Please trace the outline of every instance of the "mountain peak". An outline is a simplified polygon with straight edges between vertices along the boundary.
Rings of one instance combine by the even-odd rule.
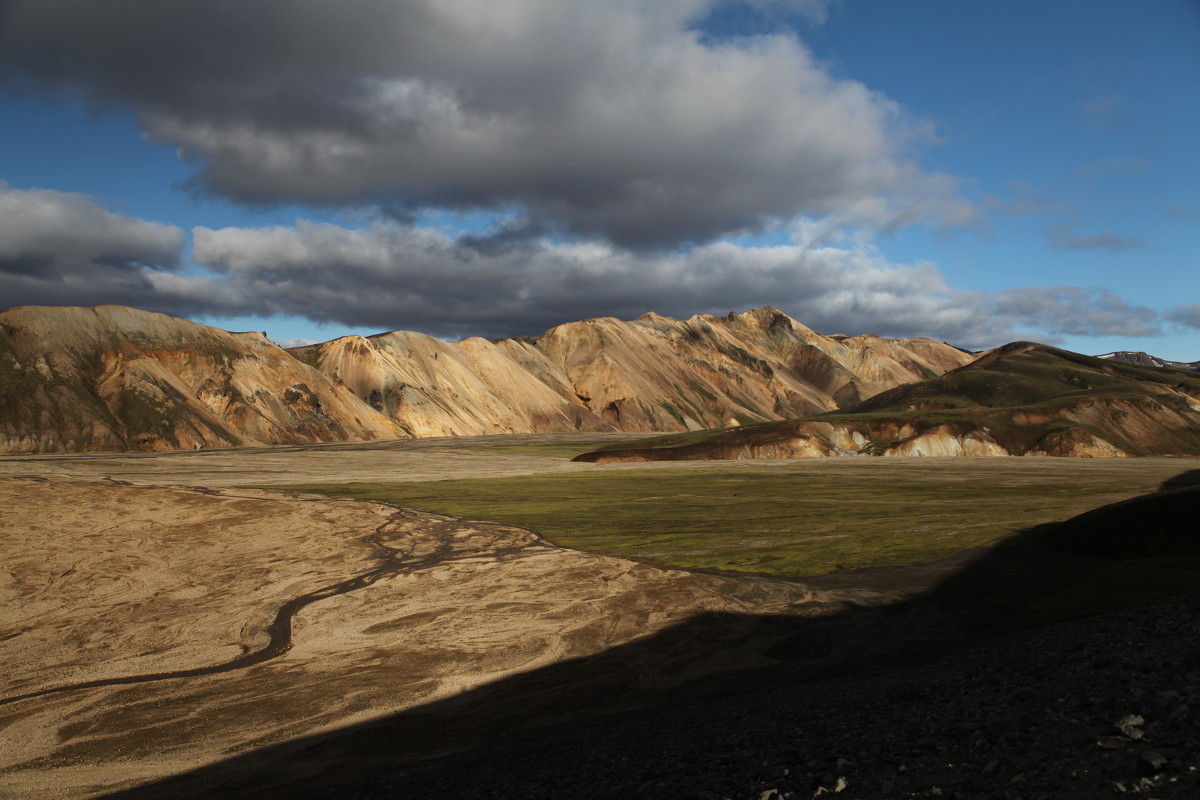
[[[160,449],[525,432],[590,431],[675,431],[785,419],[838,408],[889,388],[961,366],[971,357],[948,346],[883,339],[846,346],[816,334],[773,307],[764,307],[723,317],[700,316],[681,321],[650,311],[632,322],[606,317],[561,324],[539,337],[449,342],[418,332],[394,331],[366,338],[355,335],[284,351],[268,344],[261,334],[234,334],[163,315],[120,307],[14,310],[0,315],[0,452],[45,452],[96,449]]]

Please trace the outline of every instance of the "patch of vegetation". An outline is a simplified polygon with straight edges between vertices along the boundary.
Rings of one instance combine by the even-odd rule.
[[[1090,357],[1042,345],[1015,342],[989,356],[933,379],[897,387],[868,399],[847,411],[862,413],[906,410],[910,408],[960,407],[1019,408],[1037,406],[1062,407],[1072,405],[1083,397],[1097,396],[1134,399],[1158,393],[1154,388],[1169,385],[1183,391],[1200,392],[1200,375],[1185,371],[1135,366]]]
[[[660,401],[660,405],[681,425],[685,425],[684,418],[678,409],[674,405],[667,401]]]
[[[744,396],[731,393],[730,397],[741,406],[754,414],[758,415],[759,419],[754,421],[761,421],[767,417],[757,405],[752,401]]]
[[[695,382],[690,382],[689,384],[691,388],[706,400],[711,403],[716,402],[718,398],[715,394],[700,384]]]
[[[638,403],[639,407],[650,423],[654,427],[658,428],[658,420],[652,409],[639,400]]]
[[[343,498],[377,500],[441,513],[528,527],[561,546],[631,558],[665,566],[801,577],[866,567],[923,563],[993,541],[1038,524],[1063,519],[1101,505],[1154,489],[1163,475],[1131,470],[1103,471],[1072,463],[1056,464],[1055,480],[1048,480],[1040,462],[943,466],[856,459],[858,467],[839,468],[807,462],[771,467],[629,470],[415,483],[302,484],[282,488]]]
[[[244,354],[233,348],[224,345],[212,344],[203,348],[202,352],[206,353],[216,361],[227,367],[231,365],[233,361],[243,357]]]
[[[320,369],[320,363],[319,352],[316,347],[305,347],[287,351],[288,353],[301,362],[315,369]]]
[[[117,406],[120,419],[124,422],[127,438],[132,440],[139,435],[148,433],[162,438],[171,443],[173,447],[178,448],[179,443],[175,433],[175,428],[184,418],[183,410],[168,397],[159,398],[152,397],[136,389],[126,388],[120,393]]]
[[[726,345],[718,342],[713,345],[721,353],[727,357],[767,377],[773,376],[774,369],[765,361],[752,355],[741,347]]]

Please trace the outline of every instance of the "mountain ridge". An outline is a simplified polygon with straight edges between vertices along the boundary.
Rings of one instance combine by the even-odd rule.
[[[636,447],[614,446],[579,456],[580,461],[622,461],[805,457],[842,455],[929,456],[1010,455],[1097,457],[1200,454],[1200,377],[1189,371],[1112,362],[1032,342],[1014,342],[984,353],[974,361],[933,378],[887,389],[848,408],[789,421],[642,441]]]
[[[1097,358],[1144,366],[1149,366],[1200,371],[1200,361],[1186,362],[1171,361],[1154,356],[1143,351],[1116,351],[1095,356]]]
[[[0,312],[0,453],[183,449],[525,432],[592,431],[681,431],[776,420],[840,408],[886,389],[967,364],[972,356],[935,340],[821,336],[776,309],[766,307],[724,317],[700,315],[682,321],[649,312],[630,322],[607,317],[562,324],[536,337],[490,340],[474,337],[453,343],[408,330],[346,337],[285,351],[260,332],[234,333],[165,315],[120,306],[74,307],[20,306]]]

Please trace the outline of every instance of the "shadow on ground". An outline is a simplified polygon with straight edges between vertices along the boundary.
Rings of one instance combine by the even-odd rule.
[[[742,693],[937,661],[963,645],[1058,620],[1152,602],[1200,589],[1200,532],[1195,523],[1200,506],[1200,470],[1190,470],[1164,483],[1160,492],[1101,508],[1067,521],[1023,531],[999,545],[956,563],[957,570],[914,598],[888,606],[853,606],[814,619],[709,614],[658,634],[585,658],[560,663],[369,723],[264,748],[169,779],[106,796],[112,800],[209,797],[262,798],[313,794],[322,798],[424,797],[423,790],[407,791],[402,772],[380,793],[353,782],[423,759],[431,759],[509,737],[534,727],[564,725],[563,731],[586,730],[589,718],[639,708],[678,707],[698,698],[728,698]],[[422,786],[429,786],[429,770],[451,772],[462,768],[454,759],[429,762]],[[873,580],[899,582],[903,571],[878,571]],[[594,787],[578,787],[575,796],[605,796]],[[731,665],[758,664],[729,672]]]

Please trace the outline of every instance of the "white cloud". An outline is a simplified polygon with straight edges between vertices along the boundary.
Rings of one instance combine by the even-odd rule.
[[[185,234],[177,227],[116,214],[107,210],[85,195],[41,189],[19,190],[0,182],[0,299],[27,304],[81,304],[137,302],[149,291],[146,273],[178,268]]]
[[[178,271],[185,236],[178,228],[115,214],[83,195],[43,190],[14,190],[0,183],[0,296],[29,304],[82,305],[117,303],[186,316],[294,315],[318,322],[384,329],[409,328],[447,336],[532,334],[565,321],[608,315],[631,318],[651,310],[678,317],[775,305],[820,331],[898,336],[929,335],[969,347],[987,347],[1017,338],[1052,338],[1058,335],[1155,335],[1155,312],[1126,304],[1110,292],[1066,287],[1021,288],[998,293],[958,291],[949,286],[934,263],[894,264],[873,247],[870,236],[834,238],[817,223],[793,227],[797,244],[747,247],[723,241],[672,252],[643,253],[601,241],[566,242],[554,239],[455,234],[430,228],[386,222],[359,229],[309,222],[262,228],[193,229],[192,259],[212,273]],[[1171,318],[1185,325],[1194,319],[1195,310],[1182,306]]]
[[[560,322],[603,315],[631,318],[650,310],[674,316],[726,312],[770,304],[821,331],[935,337],[968,347],[988,347],[1023,337],[1058,342],[1058,335],[1155,335],[1155,312],[1125,303],[1109,292],[1068,287],[1032,287],[996,293],[955,291],[934,264],[899,265],[887,261],[871,245],[743,247],[722,241],[680,253],[646,255],[600,243],[556,243],[542,239],[483,249],[435,230],[394,225],[352,230],[328,224],[301,223],[294,227],[195,229],[194,258],[224,274],[221,282],[168,276],[163,290],[194,297],[213,313],[235,314],[268,311],[363,327],[416,328],[446,336],[533,334]]]
[[[929,132],[894,103],[856,82],[834,78],[790,35],[766,35],[711,42],[689,27],[718,3],[701,0],[456,0],[342,0],[265,0],[246,4],[188,0],[152,4],[139,0],[9,0],[0,34],[0,81],[5,77],[135,108],[148,135],[198,161],[197,187],[243,201],[353,205],[377,203],[404,210],[521,208],[534,230],[556,229],[639,248],[709,241],[724,233],[761,228],[799,215],[854,214],[882,227],[929,221],[952,226],[970,223],[974,213],[949,177],[924,174],[905,154]],[[820,21],[831,5],[821,0],[754,0],[760,7],[786,7]]]

